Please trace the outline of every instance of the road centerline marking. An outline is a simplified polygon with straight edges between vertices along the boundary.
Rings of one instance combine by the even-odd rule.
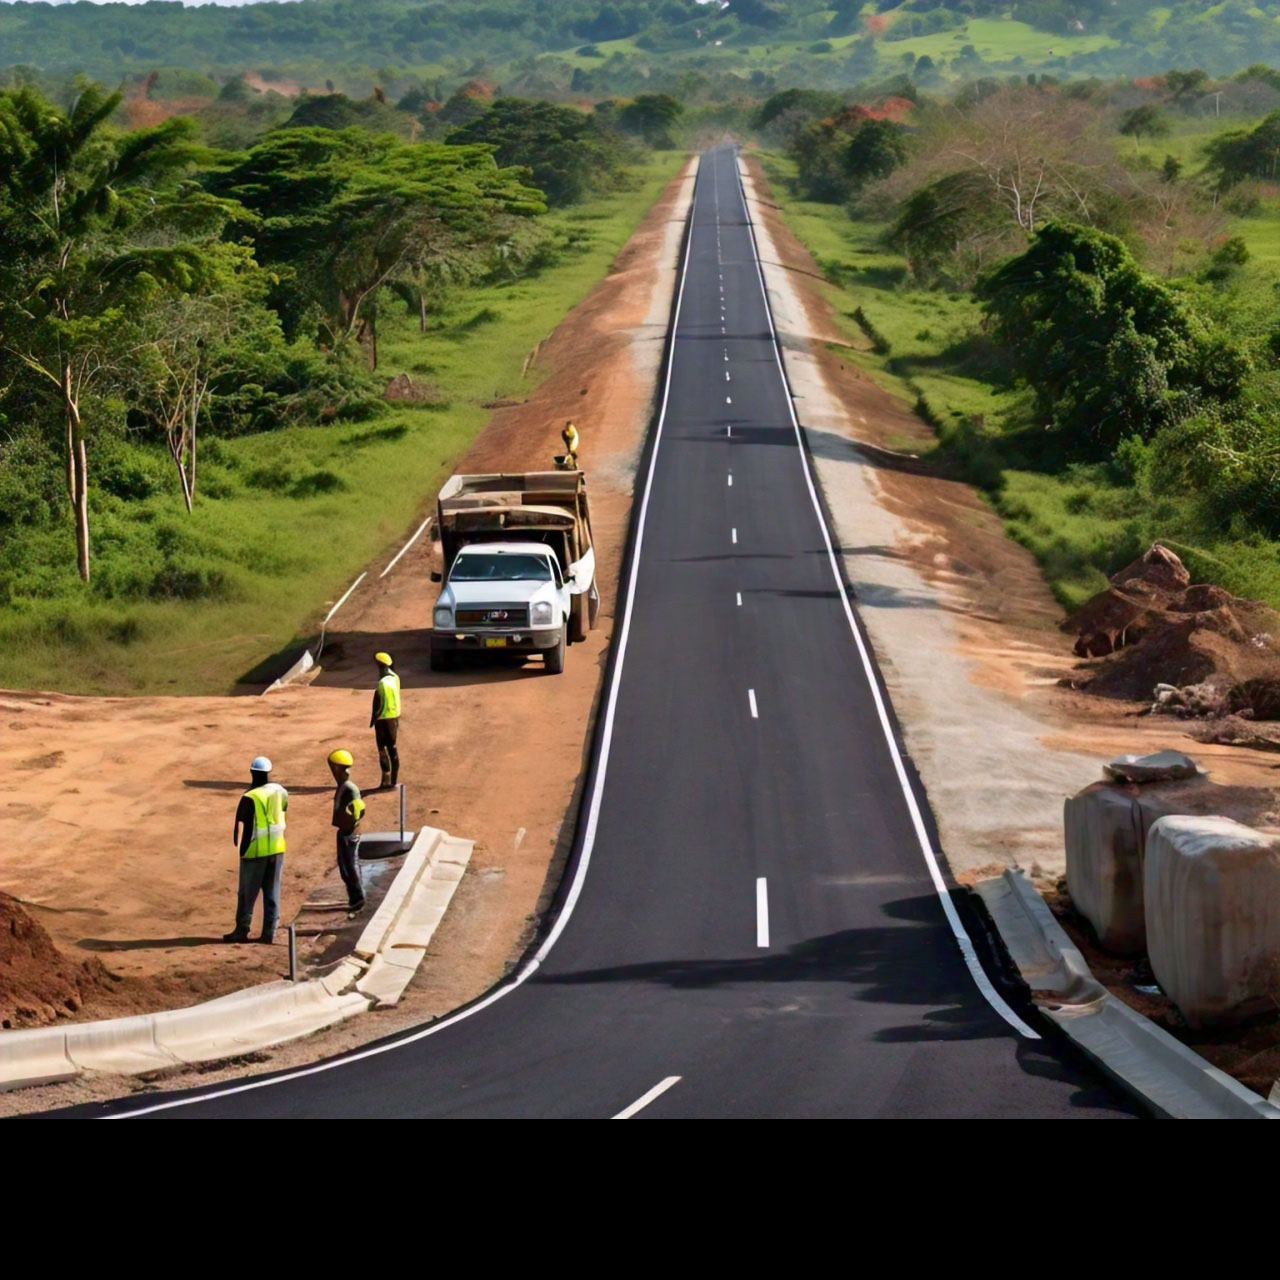
[[[731,471],[727,476],[727,487],[733,487],[733,476]]]
[[[628,1106],[611,1118],[617,1120],[623,1120],[631,1118],[654,1101],[681,1080],[682,1076],[670,1076],[665,1078]]]
[[[736,592],[736,603],[737,607],[742,607],[742,596],[741,592]]]
[[[768,948],[770,944],[769,937],[769,913],[767,889],[767,880],[764,876],[756,879],[756,944],[758,948]]]
[[[757,702],[754,689],[748,689],[748,697],[751,716],[754,720],[759,718]]]
[[[736,545],[738,540],[737,531],[736,527],[731,528],[731,539],[732,543]]]

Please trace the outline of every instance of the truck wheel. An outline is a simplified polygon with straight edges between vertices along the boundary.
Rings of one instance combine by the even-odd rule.
[[[585,641],[590,627],[587,596],[583,593],[572,597],[570,629],[570,641],[574,643]]]
[[[452,669],[454,655],[449,652],[432,648],[429,657],[430,669],[435,672],[444,672]]]
[[[565,632],[563,630],[556,646],[544,651],[545,670],[547,674],[563,674],[565,664],[566,644]]]

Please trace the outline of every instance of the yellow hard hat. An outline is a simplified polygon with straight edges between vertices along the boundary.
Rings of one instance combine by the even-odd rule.
[[[389,666],[393,665],[393,661],[390,655],[385,652],[379,652],[375,654],[375,661],[382,664]]]
[[[337,749],[329,754],[328,761],[333,764],[350,767],[355,763],[350,752],[345,749]]]

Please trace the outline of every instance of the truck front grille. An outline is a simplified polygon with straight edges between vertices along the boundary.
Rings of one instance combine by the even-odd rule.
[[[459,608],[456,613],[456,622],[459,627],[474,626],[492,626],[508,628],[529,627],[529,611],[527,605],[484,605],[475,607]]]

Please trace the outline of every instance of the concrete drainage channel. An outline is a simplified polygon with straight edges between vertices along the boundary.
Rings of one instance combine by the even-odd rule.
[[[241,1055],[299,1038],[358,1014],[396,1004],[420,964],[470,860],[474,844],[430,827],[419,831],[382,902],[368,922],[350,954],[320,976],[301,982],[278,981],[257,986],[188,1008],[110,1020],[0,1034],[0,1090],[69,1080],[87,1071],[136,1074]]]

